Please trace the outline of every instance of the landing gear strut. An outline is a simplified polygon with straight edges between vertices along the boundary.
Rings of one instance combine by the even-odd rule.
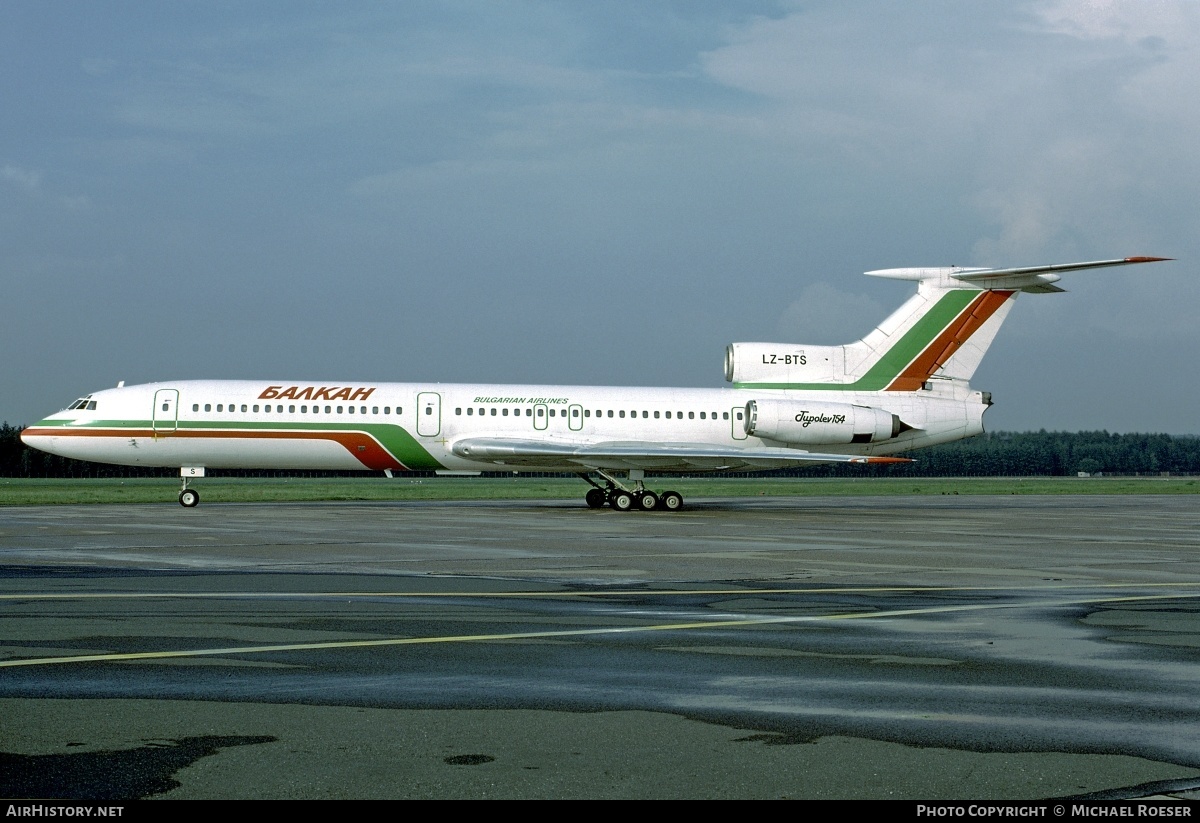
[[[594,481],[587,472],[579,475],[593,487],[587,493],[585,499],[588,506],[595,509],[601,508],[607,505],[617,511],[629,511],[635,508],[645,511],[677,511],[683,507],[683,498],[678,492],[670,491],[659,493],[644,488],[644,472],[640,470],[630,470],[628,479],[634,486],[630,488],[608,472],[597,469],[596,473],[604,480],[604,487]]]
[[[196,490],[188,488],[188,479],[194,477],[204,477],[204,470],[202,467],[182,467],[180,471],[182,487],[178,497],[179,502],[182,506],[190,508],[197,506],[200,501],[200,495]]]

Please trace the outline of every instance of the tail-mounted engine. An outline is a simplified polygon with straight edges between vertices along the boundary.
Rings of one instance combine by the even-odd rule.
[[[776,343],[733,343],[727,346],[725,360],[725,380],[734,383],[800,384],[807,383],[837,383],[846,382],[847,355],[845,346],[818,346]]]
[[[897,415],[876,408],[858,405],[822,402],[808,402],[786,399],[750,400],[746,405],[745,430],[747,435],[799,445],[830,445],[880,442],[894,438],[911,427],[903,423]]]

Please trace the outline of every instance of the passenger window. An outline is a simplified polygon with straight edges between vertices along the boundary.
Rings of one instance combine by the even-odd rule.
[[[572,409],[571,414],[572,417],[577,418],[580,416],[579,411],[579,409]]]
[[[585,418],[590,418],[591,416],[591,410],[585,410],[584,413]]]
[[[649,415],[648,411],[643,410],[642,413],[642,418],[644,419],[648,419]]]
[[[205,404],[204,411],[207,412],[211,412],[212,409],[211,404]]]
[[[372,411],[370,412],[374,415],[378,415],[379,411],[378,407],[372,407]],[[461,413],[461,409],[457,409],[456,412]]]
[[[336,409],[337,414],[342,414],[343,412],[343,407],[341,406],[337,406]]]
[[[325,406],[325,414],[331,414],[331,406]]]
[[[349,405],[348,409],[348,413],[350,414],[354,414],[355,412],[355,407]]]
[[[502,416],[508,416],[509,414],[509,410],[507,407],[502,410]]]
[[[288,408],[289,413],[295,413],[295,411],[296,407],[293,405],[289,405]]]
[[[254,414],[259,412],[259,407],[256,403],[254,406],[253,404],[253,410]]]
[[[624,417],[625,419],[625,411],[620,409],[619,413],[619,417],[623,419]]]
[[[607,416],[610,418],[614,417],[614,413],[611,409],[607,411]],[[623,412],[622,415],[623,417]]]
[[[469,407],[465,410],[468,416],[472,416],[473,414],[473,407]]]
[[[688,419],[694,419],[695,417],[695,413],[693,412],[689,412],[688,415]]]
[[[243,412],[243,413],[247,411],[247,405],[242,403],[241,408],[241,412]]]
[[[654,417],[655,419],[659,419],[660,415],[660,412],[659,411],[655,411],[654,413]]]
[[[705,412],[700,412],[700,419],[706,419],[706,415]]]
[[[544,416],[545,409],[539,408],[537,410],[537,416],[540,417]]]
[[[199,410],[199,404],[193,404],[193,412],[198,412]]]
[[[722,415],[722,419],[727,420],[729,419],[729,413],[725,411]]]
[[[665,414],[666,419],[671,419],[672,415],[671,411],[666,411]]]
[[[391,410],[389,406],[385,406],[384,409],[384,414],[390,414]]]

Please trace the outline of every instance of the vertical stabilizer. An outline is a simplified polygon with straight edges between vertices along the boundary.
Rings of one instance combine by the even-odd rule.
[[[970,380],[1020,292],[1051,293],[1064,291],[1054,284],[1060,279],[1060,272],[1158,261],[1168,258],[1133,257],[1114,260],[1009,269],[946,267],[889,269],[866,272],[871,276],[918,281],[918,292],[860,341],[840,346],[809,346],[800,344],[738,343],[730,345],[726,358],[726,378],[739,388],[817,390],[890,391],[903,392],[916,391],[932,379]]]

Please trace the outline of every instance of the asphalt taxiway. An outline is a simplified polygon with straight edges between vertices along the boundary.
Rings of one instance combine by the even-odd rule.
[[[963,799],[1196,796],[1200,786],[1200,496],[1013,496],[697,500],[676,514],[590,510],[575,502],[257,504],[29,507],[0,509],[0,797],[107,797],[801,797]]]

